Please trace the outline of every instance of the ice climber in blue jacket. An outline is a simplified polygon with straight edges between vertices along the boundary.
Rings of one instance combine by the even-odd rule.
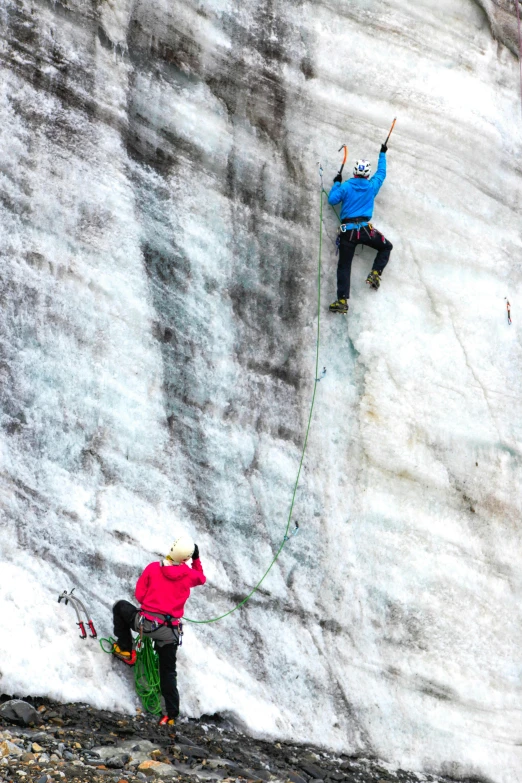
[[[386,159],[387,145],[382,144],[376,173],[370,179],[371,165],[367,160],[358,160],[355,165],[352,178],[343,183],[340,173],[335,178],[328,199],[331,205],[342,204],[340,215],[341,220],[340,233],[339,256],[337,272],[337,300],[329,306],[330,312],[347,313],[350,287],[351,266],[356,247],[359,243],[368,246],[378,251],[371,271],[366,281],[374,290],[380,287],[381,275],[388,262],[393,245],[371,223],[375,199],[386,177]]]

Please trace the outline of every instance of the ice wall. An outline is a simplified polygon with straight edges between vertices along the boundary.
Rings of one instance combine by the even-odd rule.
[[[338,146],[348,143],[351,158],[376,155],[393,117],[399,116],[388,157],[389,175],[376,204],[375,222],[395,246],[378,295],[363,285],[373,257],[366,249],[354,262],[350,316],[330,316],[326,307],[335,296],[335,216],[325,211],[323,247],[321,361],[328,371],[321,384],[295,514],[303,531],[290,541],[266,583],[246,609],[215,625],[189,626],[179,664],[183,710],[190,715],[225,711],[259,734],[319,742],[346,751],[372,753],[404,767],[510,783],[522,780],[521,381],[522,132],[514,20],[508,5],[468,0],[348,2],[118,0],[114,2],[1,0],[0,158],[1,540],[0,598],[4,630],[0,637],[0,691],[88,701],[109,708],[134,709],[132,684],[94,642],[77,639],[72,610],[56,603],[57,593],[74,586],[90,604],[100,631],[110,633],[110,607],[118,597],[131,597],[135,577],[185,529],[197,539],[210,581],[191,597],[189,617],[208,618],[227,610],[255,584],[282,539],[314,384],[319,197],[316,161],[321,160],[329,183],[339,164]],[[507,326],[504,296],[512,302],[513,325]]]

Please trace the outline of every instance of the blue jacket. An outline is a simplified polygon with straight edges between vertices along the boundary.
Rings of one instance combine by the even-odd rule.
[[[345,226],[350,229],[362,225],[367,225],[373,213],[375,199],[386,177],[386,157],[385,153],[380,153],[377,170],[371,179],[358,178],[354,177],[342,183],[334,182],[328,197],[329,204],[334,205],[342,202],[340,217],[343,220],[350,217],[367,216],[369,220],[358,223],[349,223]]]

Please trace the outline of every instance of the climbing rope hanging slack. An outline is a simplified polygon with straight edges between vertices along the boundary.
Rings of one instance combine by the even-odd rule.
[[[320,220],[318,265],[317,276],[317,325],[315,359],[315,379],[304,441],[296,479],[294,485],[284,536],[270,564],[254,587],[238,604],[228,611],[216,617],[203,620],[197,620],[184,617],[185,621],[195,624],[208,624],[216,622],[230,615],[247,603],[260,587],[277,561],[285,545],[290,538],[289,534],[299,481],[308,442],[316,396],[318,383],[324,376],[324,372],[319,376],[320,321],[321,289],[322,237],[323,215],[323,199],[322,168],[320,168],[321,183],[320,190]],[[291,535],[296,535],[300,529],[297,521]]]

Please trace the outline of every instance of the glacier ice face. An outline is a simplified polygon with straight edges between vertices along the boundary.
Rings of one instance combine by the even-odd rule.
[[[517,56],[519,52],[519,43],[518,32],[516,22],[516,2],[519,6],[519,14],[522,10],[522,5],[519,0],[476,0],[485,11],[490,24],[492,33],[495,38],[510,48]]]
[[[316,163],[321,159],[328,181],[339,165],[338,146],[346,141],[352,159],[375,155],[394,115],[399,117],[388,155],[389,175],[376,203],[375,222],[395,246],[378,295],[364,289],[372,254],[365,249],[354,264],[350,316],[321,320],[321,383],[295,513],[302,527],[247,608],[212,626],[189,626],[179,666],[183,708],[190,715],[225,711],[259,734],[319,742],[347,751],[366,750],[401,766],[510,783],[521,780],[521,514],[522,358],[519,327],[522,179],[518,64],[510,49],[517,33],[507,4],[466,0],[434,2],[281,3],[273,0],[106,3],[0,0],[3,68],[0,79],[1,189],[1,548],[0,593],[5,629],[0,639],[1,690],[38,694],[133,710],[132,682],[93,643],[76,638],[72,609],[56,603],[57,594],[74,585],[90,606],[100,631],[110,633],[110,607],[117,598],[130,596],[140,569],[166,551],[179,530],[188,530],[200,546],[209,583],[193,593],[187,612],[191,618],[209,618],[230,609],[258,580],[282,540],[314,385],[319,196]],[[324,217],[322,308],[335,296],[335,216]],[[507,326],[504,296],[512,302],[513,325]]]

